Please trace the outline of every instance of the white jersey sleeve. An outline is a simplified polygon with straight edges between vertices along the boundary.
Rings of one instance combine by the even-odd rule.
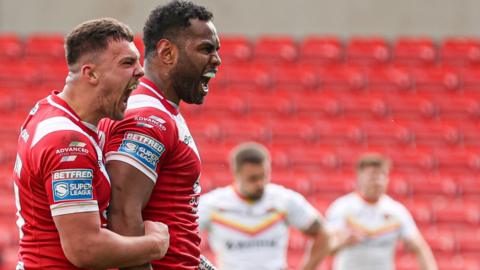
[[[215,203],[214,192],[210,192],[210,193],[205,194],[200,197],[198,209],[198,215],[199,217],[198,222],[200,230],[208,230],[210,226],[211,219],[212,213],[214,208],[213,207]]]
[[[344,204],[343,202],[344,198],[340,198],[336,200],[329,206],[329,207],[326,212],[327,228],[327,229],[331,231],[334,230],[343,229],[346,227],[345,210]]]
[[[400,237],[403,239],[409,239],[416,235],[418,232],[418,230],[415,223],[413,218],[407,209],[402,204],[398,203],[397,202],[398,214],[401,224],[400,233]]]
[[[315,220],[320,218],[320,215],[316,209],[300,194],[292,190],[286,190],[288,195],[287,212],[287,222],[296,228],[300,230],[305,230],[309,228],[309,227]]]

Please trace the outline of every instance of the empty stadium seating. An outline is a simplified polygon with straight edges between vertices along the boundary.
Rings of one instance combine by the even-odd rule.
[[[393,161],[393,172],[389,189],[390,194],[407,206],[433,249],[442,270],[461,270],[480,269],[480,235],[478,229],[480,225],[480,58],[480,40],[476,38],[454,37],[437,40],[426,37],[402,37],[392,41],[381,37],[354,37],[346,40],[333,36],[312,36],[299,40],[286,36],[268,36],[252,39],[242,36],[228,36],[222,39],[221,55],[224,61],[217,78],[213,79],[204,106],[182,105],[182,110],[202,155],[202,184],[204,192],[232,182],[227,159],[228,152],[237,142],[255,140],[266,144],[272,153],[273,181],[303,193],[322,212],[334,198],[351,190],[354,182],[353,167],[357,157],[364,151],[381,151]],[[14,202],[10,177],[19,128],[25,116],[37,100],[49,94],[52,89],[62,89],[66,73],[62,36],[41,34],[24,37],[13,34],[0,34],[0,111],[3,116],[0,120],[0,196],[0,230],[7,233],[0,236],[0,249],[4,250],[4,269],[11,269],[15,263],[17,235],[14,223]],[[305,241],[300,234],[294,233],[291,240],[291,265],[298,263]],[[415,258],[402,252],[397,259],[398,270],[416,269]],[[141,40],[138,35],[134,41],[140,48]]]

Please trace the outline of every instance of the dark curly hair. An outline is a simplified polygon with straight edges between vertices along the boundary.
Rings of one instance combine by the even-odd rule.
[[[143,28],[143,40],[145,47],[145,55],[147,59],[155,50],[157,42],[162,39],[168,39],[175,42],[180,30],[187,28],[191,25],[190,19],[198,19],[204,21],[208,21],[213,19],[213,14],[204,7],[195,4],[189,1],[175,0],[165,5],[156,7],[150,14]]]

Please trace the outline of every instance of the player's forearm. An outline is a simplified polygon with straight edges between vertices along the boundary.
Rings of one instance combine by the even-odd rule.
[[[314,270],[329,253],[329,238],[327,234],[322,230],[317,233],[317,235],[313,237],[311,245],[306,249],[305,254],[305,259],[303,265],[301,269],[304,270]]]
[[[144,264],[159,257],[159,246],[164,241],[168,241],[168,239],[158,239],[152,235],[136,237],[128,237],[119,235],[106,229],[101,228],[97,233],[85,235],[75,241],[67,248],[69,252],[65,252],[70,261],[75,265],[82,268],[90,268],[101,269],[115,267],[125,267]]]
[[[420,267],[421,270],[438,270],[438,268],[434,257],[429,247],[424,247],[417,253],[417,257]]]
[[[140,210],[136,211],[126,209],[122,210],[112,210],[109,215],[109,228],[113,231],[122,235],[129,236],[139,236],[144,235],[144,225],[143,220],[140,213]],[[151,270],[152,268],[150,262],[147,263],[126,268],[122,267],[122,269],[127,270]]]

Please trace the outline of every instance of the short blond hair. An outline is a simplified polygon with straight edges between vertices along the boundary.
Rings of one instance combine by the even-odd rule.
[[[239,171],[239,170],[245,163],[262,164],[266,162],[270,163],[270,154],[267,148],[261,144],[254,142],[246,142],[238,145],[233,148],[230,153],[230,164],[231,168],[234,173]]]

